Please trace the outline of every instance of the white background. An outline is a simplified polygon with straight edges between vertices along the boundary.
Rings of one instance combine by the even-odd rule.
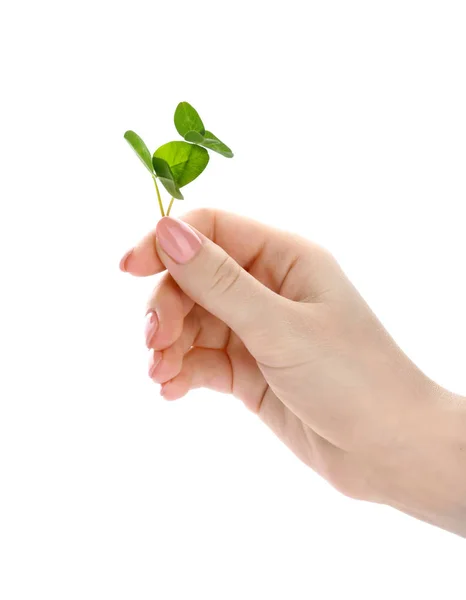
[[[464,1],[251,1],[51,2],[6,2],[0,11],[1,108],[0,191],[1,213],[0,595],[1,599],[210,599],[465,598],[466,546],[464,540],[386,508],[345,499],[303,465],[236,400],[201,390],[176,403],[165,403],[146,374],[147,354],[143,341],[144,302],[155,281],[134,279],[117,271],[120,256],[157,223],[157,210],[152,181],[121,136],[128,127],[141,134],[151,148],[177,137],[171,118],[178,101],[191,101],[214,132],[235,150],[234,160],[213,156],[206,173],[186,189],[186,201],[176,205],[174,215],[196,206],[219,206],[304,234],[330,248],[399,344],[428,375],[455,392],[466,394],[465,160],[466,156],[466,17]]]

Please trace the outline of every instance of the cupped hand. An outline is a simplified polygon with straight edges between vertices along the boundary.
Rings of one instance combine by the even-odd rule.
[[[441,468],[440,455],[452,404],[395,344],[328,251],[300,237],[233,214],[206,209],[190,212],[180,220],[164,217],[150,233],[121,260],[120,269],[137,276],[148,276],[165,271],[149,300],[146,329],[147,346],[151,349],[149,371],[152,380],[162,385],[161,394],[168,400],[178,399],[194,388],[205,387],[237,396],[279,436],[297,456],[345,494],[355,498],[387,503],[426,520],[434,520],[433,513],[447,503],[455,483],[453,471]],[[428,486],[437,477],[441,477],[443,486]],[[447,409],[439,411],[439,396]]]

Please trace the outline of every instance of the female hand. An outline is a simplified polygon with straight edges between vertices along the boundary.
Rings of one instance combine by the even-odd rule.
[[[438,388],[408,358],[393,341],[328,252],[305,239],[232,214],[211,210],[196,210],[179,220],[166,218],[121,260],[121,269],[137,276],[147,276],[166,270],[149,300],[146,331],[147,344],[151,351],[149,375],[162,386],[161,394],[168,400],[180,398],[192,388],[205,387],[237,396],[279,436],[299,458],[349,497],[388,504],[424,520],[466,536],[466,400]]]

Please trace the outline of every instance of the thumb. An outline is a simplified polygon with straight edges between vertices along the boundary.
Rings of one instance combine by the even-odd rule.
[[[269,344],[276,345],[287,328],[286,309],[290,301],[273,292],[252,276],[245,270],[219,246],[187,224],[171,217],[164,217],[158,223],[156,229],[157,251],[161,260],[182,290],[195,302],[229,326],[242,340],[256,358],[262,355]]]

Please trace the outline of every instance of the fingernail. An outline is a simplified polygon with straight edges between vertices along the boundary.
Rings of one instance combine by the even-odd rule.
[[[120,270],[124,272],[127,272],[127,266],[128,260],[131,255],[133,251],[133,249],[132,249],[128,251],[122,258],[119,265]]]
[[[157,330],[159,325],[159,321],[156,313],[153,309],[147,313],[146,317],[145,328],[145,334],[146,344],[150,349],[151,342]]]
[[[171,257],[176,262],[180,264],[184,264],[190,261],[201,250],[202,242],[198,235],[186,224],[176,219],[169,217],[164,217],[157,222],[156,233],[157,239],[163,251]]]
[[[162,358],[162,354],[161,352],[153,351],[153,349],[150,353],[148,370],[149,376],[152,379],[154,375],[156,369]]]

